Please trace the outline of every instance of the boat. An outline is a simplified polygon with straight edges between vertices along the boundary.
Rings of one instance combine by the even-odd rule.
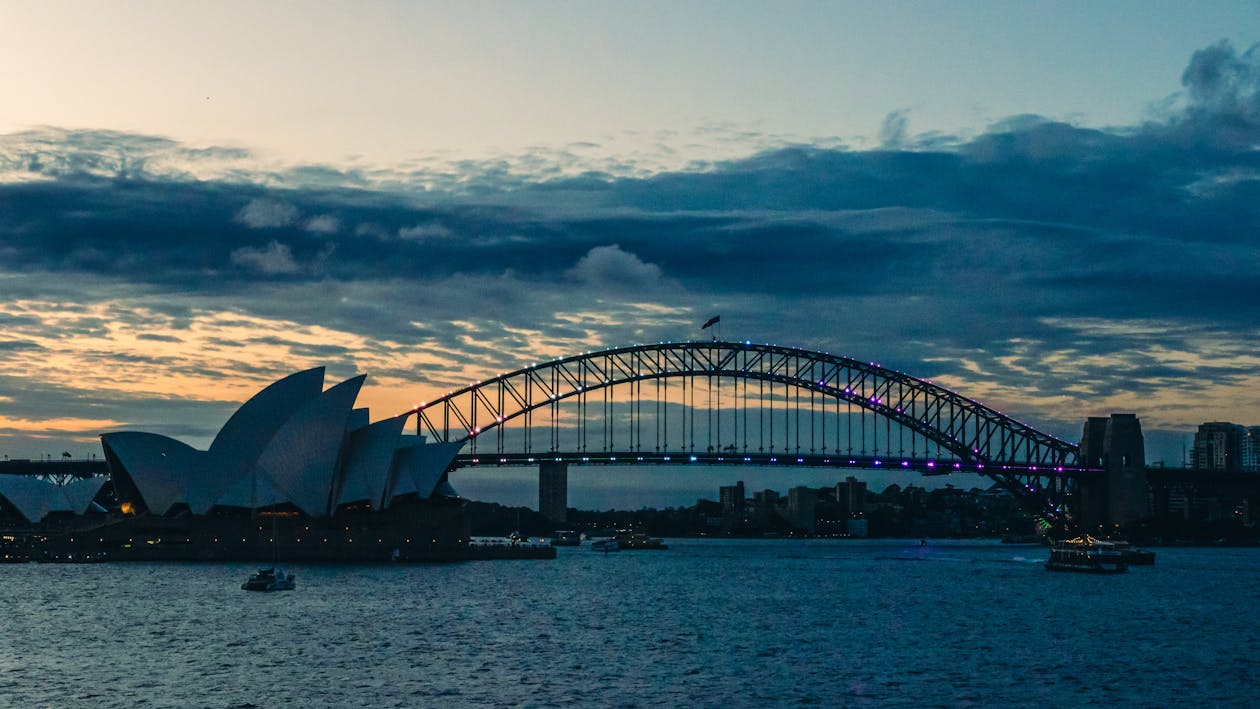
[[[272,528],[271,533],[272,555],[272,566],[259,568],[258,572],[252,575],[241,585],[241,590],[265,592],[295,590],[296,577],[294,573],[283,570],[277,565],[279,541],[278,543],[276,514],[271,514]]]
[[[617,539],[613,538],[597,539],[591,543],[591,551],[601,551],[606,553],[620,551],[621,547]]]
[[[283,570],[276,567],[259,568],[257,573],[251,575],[247,581],[241,585],[242,590],[267,592],[289,590],[295,590],[295,574]]]
[[[1052,545],[1050,557],[1045,566],[1048,570],[1059,571],[1069,571],[1089,573],[1119,573],[1128,571],[1128,564],[1121,550],[1113,543],[1085,537],[1058,542]]]
[[[662,539],[650,537],[643,533],[624,530],[620,530],[613,538],[618,544],[620,549],[631,550],[664,550],[669,548]]]
[[[1126,563],[1130,565],[1137,566],[1141,565],[1145,566],[1154,565],[1155,553],[1156,552],[1132,546],[1128,541],[1114,540],[1110,542],[1115,548],[1119,550]]]
[[[572,530],[556,530],[552,538],[551,542],[553,546],[579,546],[581,542],[581,537],[580,533]]]
[[[515,531],[506,537],[471,537],[467,544],[467,558],[479,560],[498,559],[556,559],[556,551],[550,540],[533,540]]]

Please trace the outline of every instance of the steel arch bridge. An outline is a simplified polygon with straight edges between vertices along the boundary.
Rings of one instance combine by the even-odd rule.
[[[1079,464],[1079,448],[943,387],[870,362],[803,349],[745,342],[696,341],[629,346],[585,353],[530,366],[468,386],[416,407],[417,432],[436,441],[467,443],[452,467],[525,465],[553,461],[582,464],[744,464],[914,470],[925,474],[976,473],[989,477],[1050,519],[1066,519],[1066,502],[1078,478],[1103,472]]]

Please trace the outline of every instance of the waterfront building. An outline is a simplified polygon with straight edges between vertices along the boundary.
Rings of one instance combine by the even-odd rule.
[[[159,434],[134,431],[109,432],[101,436],[113,502],[107,511],[99,504],[104,480],[99,478],[48,490],[41,481],[19,478],[0,480],[0,500],[5,513],[19,512],[30,525],[25,532],[31,558],[51,560],[258,560],[401,561],[469,558],[464,503],[447,480],[447,470],[463,443],[427,443],[422,436],[403,433],[410,413],[371,423],[368,410],[353,405],[366,376],[357,376],[324,390],[324,368],[295,373],[266,387],[236,410],[205,451]],[[95,508],[101,518],[45,521],[53,512],[80,516]]]
[[[849,536],[863,538],[869,536],[869,521],[864,518],[851,518],[846,521],[846,532]]]
[[[320,367],[289,376],[268,386],[236,410],[205,452],[160,434],[131,431],[107,433],[100,437],[118,496],[126,512],[165,515],[182,510],[202,516],[220,507],[248,510],[285,507],[311,517],[327,517],[350,505],[362,509],[387,509],[397,497],[457,497],[446,478],[447,466],[462,447],[462,443],[426,443],[423,437],[402,432],[410,413],[369,424],[369,410],[353,408],[366,375],[357,376],[323,391],[324,368]]]
[[[789,488],[787,502],[787,513],[788,521],[794,526],[811,534],[815,532],[815,519],[816,491],[812,488],[805,486]]]
[[[719,500],[722,505],[724,515],[742,516],[745,505],[745,489],[743,481],[738,481],[734,486],[719,486]]]
[[[862,515],[865,508],[867,493],[867,483],[849,475],[844,482],[835,483],[835,498],[840,508],[840,515],[846,519]]]
[[[766,489],[762,491],[753,493],[752,499],[753,507],[750,515],[751,521],[754,525],[764,526],[768,525],[774,517],[778,507],[780,496],[776,490]]]
[[[556,523],[563,523],[567,521],[567,463],[560,461],[542,461],[539,467],[539,513]]]
[[[1260,473],[1260,426],[1249,426],[1244,429],[1241,444],[1241,470],[1245,473]]]
[[[1194,438],[1194,443],[1190,453],[1190,467],[1196,470],[1231,473],[1242,472],[1242,445],[1246,430],[1242,425],[1225,422],[1205,422],[1199,426]]]
[[[15,475],[0,475],[0,526],[11,528],[40,523],[50,516],[63,515],[83,516],[92,512],[100,513],[106,510],[98,501],[109,478],[99,476],[75,481],[62,485],[31,477]]]

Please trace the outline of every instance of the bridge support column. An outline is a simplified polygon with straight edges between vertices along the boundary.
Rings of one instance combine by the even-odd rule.
[[[567,519],[567,463],[555,461],[544,461],[539,464],[539,500],[538,509],[541,514],[556,523],[564,523]]]
[[[1135,414],[1113,414],[1110,418],[1092,417],[1086,422],[1080,448],[1080,460],[1085,465],[1104,468],[1105,472],[1100,478],[1081,482],[1078,519],[1087,531],[1104,532],[1136,521],[1150,514],[1149,494],[1145,469],[1144,442],[1139,420]]]

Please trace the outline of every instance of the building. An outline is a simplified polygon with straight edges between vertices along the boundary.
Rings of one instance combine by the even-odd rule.
[[[779,504],[780,496],[776,490],[766,489],[759,492],[755,492],[752,497],[753,507],[751,514],[751,520],[755,525],[764,526],[770,524],[776,513]]]
[[[743,514],[745,505],[745,489],[743,481],[738,481],[734,486],[719,486],[719,500],[722,506],[724,515],[740,516]]]
[[[1245,473],[1260,473],[1260,426],[1249,426],[1244,429],[1241,444],[1241,471]]]
[[[232,415],[206,451],[198,451],[179,441],[158,434],[139,432],[106,433],[100,437],[119,499],[131,512],[163,516],[182,509],[201,516],[220,508],[247,510],[286,508],[314,518],[331,516],[349,505],[361,509],[386,509],[398,498],[411,495],[420,499],[457,496],[446,480],[446,470],[463,443],[426,444],[422,436],[403,434],[410,413],[369,424],[369,411],[352,406],[366,377],[362,374],[323,391],[324,367],[290,375],[259,392]]]
[[[842,518],[846,519],[861,516],[865,508],[867,492],[867,484],[850,475],[846,480],[835,484],[835,498],[839,507]]]
[[[789,488],[787,500],[787,513],[788,521],[795,527],[811,534],[815,533],[815,510],[817,494],[815,489],[805,486]]]
[[[567,464],[561,461],[542,461],[539,466],[539,513],[556,523],[563,523],[567,521]]]
[[[205,451],[155,433],[128,431],[105,433],[101,438],[117,508],[88,535],[69,532],[39,535],[48,542],[39,552],[50,558],[93,555],[113,559],[267,560],[277,555],[286,560],[396,560],[462,558],[468,550],[462,501],[447,480],[447,470],[463,443],[427,443],[422,436],[403,433],[410,413],[371,423],[368,410],[353,406],[365,378],[362,374],[324,390],[323,367],[295,373],[266,387],[236,410]],[[33,479],[3,482],[0,495],[31,522],[47,512],[90,510],[101,483],[92,480],[66,487],[61,496],[34,488]]]
[[[1243,471],[1242,448],[1243,441],[1246,436],[1247,429],[1241,425],[1225,422],[1205,422],[1198,427],[1190,454],[1190,467],[1197,470],[1230,473],[1237,473]]]
[[[102,513],[106,510],[98,501],[108,480],[104,477],[87,478],[60,485],[36,478],[16,475],[0,475],[0,527],[9,528],[41,523],[49,517],[62,516],[82,516],[91,513]]]

